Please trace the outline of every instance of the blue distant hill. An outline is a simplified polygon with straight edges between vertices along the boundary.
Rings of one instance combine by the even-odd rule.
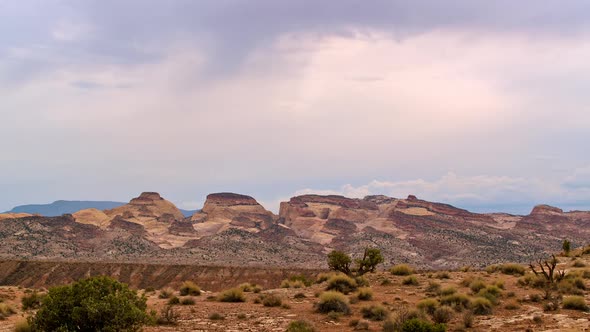
[[[123,202],[103,201],[75,201],[59,200],[49,204],[34,204],[18,206],[7,212],[12,213],[22,213],[39,214],[45,216],[60,216],[64,214],[70,214],[85,209],[94,208],[100,210],[107,210],[127,204]],[[183,210],[179,210],[186,216],[190,216],[197,211]]]

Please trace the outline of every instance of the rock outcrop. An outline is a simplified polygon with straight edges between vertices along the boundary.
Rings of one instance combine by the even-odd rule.
[[[110,210],[106,210],[105,213],[112,218],[119,215],[127,219],[131,218],[140,219],[144,218],[157,219],[167,214],[173,216],[174,220],[180,220],[184,219],[184,216],[180,210],[172,203],[161,197],[160,194],[153,192],[144,192],[138,197],[134,198],[127,204]]]
[[[9,219],[21,218],[28,217],[32,216],[32,214],[26,213],[3,213],[1,214],[0,215],[0,220]]]
[[[268,228],[272,225],[276,218],[274,214],[263,207],[253,198],[249,196],[232,193],[216,193],[208,195],[202,210],[194,214],[190,219],[198,233],[205,235],[210,235],[218,233],[230,228],[238,228],[255,233]]]

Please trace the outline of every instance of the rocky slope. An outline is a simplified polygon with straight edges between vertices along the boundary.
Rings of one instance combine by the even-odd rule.
[[[336,248],[359,256],[365,247],[378,247],[383,251],[387,264],[406,262],[422,268],[452,268],[465,265],[482,266],[503,261],[527,262],[534,258],[560,249],[563,239],[570,239],[574,246],[590,243],[590,212],[579,211],[565,212],[557,208],[543,205],[535,207],[528,216],[516,216],[502,213],[479,214],[445,204],[425,201],[411,195],[404,200],[383,196],[370,196],[360,199],[337,196],[304,195],[291,198],[288,202],[281,203],[279,215],[274,215],[249,196],[230,193],[209,194],[201,211],[186,218],[174,205],[157,194],[148,192],[142,194],[125,205],[109,210],[86,209],[73,214],[54,218],[26,216],[22,219],[12,215],[0,222],[0,240],[4,244],[0,249],[0,258],[112,261],[132,261],[218,265],[283,266],[318,268],[325,267],[325,254]]]

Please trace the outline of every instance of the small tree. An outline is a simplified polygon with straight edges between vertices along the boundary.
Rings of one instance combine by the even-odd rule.
[[[36,331],[138,331],[148,319],[146,312],[146,298],[138,296],[136,292],[129,289],[127,285],[105,276],[100,276],[81,280],[65,286],[54,287],[49,290],[35,316],[30,319],[31,327]]]
[[[553,291],[557,288],[556,284],[565,278],[566,271],[560,270],[555,270],[558,262],[554,254],[551,259],[545,260],[538,259],[537,264],[541,271],[538,271],[532,263],[528,264],[533,273],[537,276],[543,276],[545,280],[545,298],[550,299]]]
[[[328,265],[331,270],[339,271],[346,274],[350,274],[350,264],[353,262],[350,256],[340,251],[334,250],[328,254]]]
[[[356,260],[357,266],[358,275],[362,275],[368,272],[375,273],[376,265],[383,263],[384,259],[382,255],[380,250],[376,248],[366,248],[364,252],[363,258]]]
[[[565,239],[564,240],[562,246],[562,248],[566,256],[569,256],[571,249],[571,242],[569,240]]]

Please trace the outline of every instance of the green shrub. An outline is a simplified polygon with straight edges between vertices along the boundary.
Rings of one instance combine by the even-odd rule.
[[[474,314],[479,315],[488,315],[492,313],[492,308],[493,306],[491,302],[487,299],[482,297],[477,297],[479,298],[475,298],[471,303],[471,306]]]
[[[416,310],[409,310],[407,306],[402,306],[397,309],[383,325],[383,331],[390,332],[397,332],[401,331],[403,324],[407,321],[411,319],[415,319],[416,318],[421,319],[425,316],[422,313]]]
[[[347,294],[356,290],[357,288],[357,284],[355,280],[347,276],[343,275],[337,275],[332,277],[328,280],[328,284],[326,290],[331,290],[340,292],[344,294]]]
[[[296,280],[294,281],[286,279],[284,280],[283,280],[280,287],[283,288],[304,288],[305,286],[304,282],[300,281],[302,280]]]
[[[361,308],[361,313],[363,317],[364,318],[369,319],[375,321],[381,321],[385,320],[388,316],[389,314],[388,310],[384,307],[380,305],[372,305],[370,306]]]
[[[233,288],[224,291],[218,296],[218,300],[221,302],[244,302],[247,300],[246,299],[241,289],[237,288]]]
[[[419,285],[418,279],[414,276],[408,276],[402,280],[402,284],[405,285],[411,285],[415,286]]]
[[[391,280],[387,278],[386,278],[382,280],[380,284],[382,286],[388,286],[392,284]]]
[[[195,303],[195,302],[194,298],[190,297],[184,297],[180,302],[181,305],[194,305]]]
[[[480,290],[477,295],[479,297],[485,298],[487,299],[494,304],[498,303],[497,302],[497,299],[501,294],[502,291],[496,286],[492,285],[491,286],[487,286],[486,288]]]
[[[316,277],[316,283],[320,283],[324,282],[328,280],[332,277],[336,275],[346,275],[340,272],[335,272],[331,271],[333,272],[321,273],[319,273]]]
[[[21,300],[23,310],[36,309],[40,307],[43,297],[42,295],[38,295],[40,294],[34,290],[32,293],[24,295]]]
[[[444,305],[452,306],[456,306],[456,308],[469,308],[471,301],[465,294],[461,294],[457,293],[451,295],[443,296],[440,301],[441,304]]]
[[[323,293],[319,297],[319,301],[316,305],[316,310],[321,313],[328,313],[332,311],[341,313],[346,314],[350,314],[349,299],[340,292],[332,291],[328,291]]]
[[[69,285],[50,288],[35,316],[30,321],[33,330],[48,331],[137,331],[149,320],[146,311],[146,298],[138,296],[136,292],[129,289],[127,285],[119,282],[109,277],[101,276],[81,280]]]
[[[563,298],[563,307],[564,309],[568,309],[584,311],[590,311],[590,307],[586,304],[584,297],[580,296],[568,296]]]
[[[451,308],[447,306],[443,306],[436,308],[433,314],[432,315],[432,320],[436,323],[447,323],[452,319],[454,314],[454,310]]]
[[[201,290],[199,286],[197,286],[194,282],[190,281],[185,281],[182,285],[179,290],[181,296],[185,296],[189,295],[193,296],[197,296],[201,294]]]
[[[390,273],[397,276],[405,276],[410,275],[415,273],[415,271],[413,268],[406,264],[401,264],[393,266],[389,269]]]
[[[315,332],[316,330],[313,325],[309,322],[304,320],[296,320],[298,321],[294,321],[290,322],[286,330],[286,332]]]
[[[302,274],[296,274],[298,275],[293,275],[288,278],[289,281],[293,282],[300,281],[306,287],[308,287],[312,285],[313,284],[313,280],[307,277],[306,275]]]
[[[357,298],[360,300],[371,300],[373,297],[373,290],[372,292],[371,288],[365,287],[358,289],[358,293]]]
[[[401,330],[403,332],[445,332],[447,327],[443,324],[434,324],[427,321],[416,318],[413,318],[408,320],[402,325]]]
[[[265,296],[264,296],[262,300],[262,304],[266,307],[278,307],[282,305],[282,298],[277,295],[273,294],[269,294]]]
[[[430,315],[432,315],[439,306],[439,301],[434,299],[423,299],[417,303],[417,308],[421,310]]]

